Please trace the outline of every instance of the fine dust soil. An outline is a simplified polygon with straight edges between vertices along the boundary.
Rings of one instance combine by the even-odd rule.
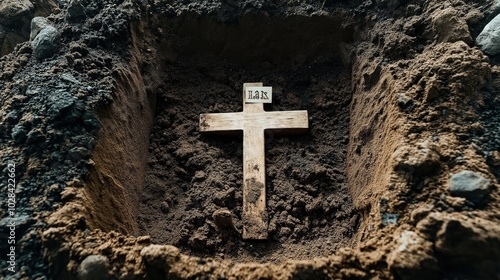
[[[183,60],[169,66],[164,73],[166,82],[159,92],[156,120],[151,133],[148,164],[139,220],[142,235],[150,235],[156,244],[171,244],[180,248],[183,253],[205,257],[209,256],[236,261],[281,262],[287,259],[306,259],[333,254],[338,249],[351,246],[359,218],[354,208],[346,182],[345,167],[349,128],[349,105],[351,97],[350,73],[338,62],[315,60],[296,70],[282,69],[269,63],[253,66],[240,65],[213,58],[204,57]],[[267,192],[267,209],[269,216],[269,242],[245,242],[241,240],[242,222],[242,137],[199,135],[199,113],[216,112],[217,113],[242,111],[242,84],[246,81],[259,81],[273,87],[273,103],[265,106],[267,111],[308,110],[310,130],[304,136],[280,136],[270,131],[266,132]],[[225,230],[215,223],[212,215],[221,208],[231,211],[235,230]]]
[[[30,42],[21,43],[0,59],[0,177],[15,176],[15,187],[0,179],[5,195],[16,195],[16,209],[12,211],[7,199],[0,199],[1,252],[15,252],[14,266],[4,261],[0,276],[6,279],[477,279],[499,279],[500,225],[499,57],[488,57],[473,43],[480,30],[499,12],[491,0],[314,1],[166,1],[83,0],[58,2],[59,10],[46,18],[60,33],[59,45],[52,45],[54,55],[40,60],[35,57]],[[241,87],[243,82],[261,82],[275,88],[276,100],[267,110],[309,110],[309,134],[292,136],[267,134],[268,210],[270,214],[271,240],[259,243],[241,242],[241,137],[197,134],[199,113],[241,111]],[[480,176],[488,187],[463,194],[450,191],[453,176],[464,171]],[[221,213],[231,217],[236,228],[223,233],[212,214]],[[265,40],[255,42],[256,49],[248,50],[247,45],[256,33],[279,39],[270,47]],[[321,59],[317,52],[337,54],[337,59]],[[217,54],[226,53],[232,60],[207,55],[207,49]],[[223,39],[228,35],[248,40],[232,40],[228,48]],[[250,54],[246,62],[234,62],[245,51]],[[282,43],[302,27],[303,35]],[[7,5],[30,1],[4,0]],[[282,64],[291,53],[294,60]],[[7,230],[13,221],[16,231]],[[282,27],[267,32],[271,25]]]

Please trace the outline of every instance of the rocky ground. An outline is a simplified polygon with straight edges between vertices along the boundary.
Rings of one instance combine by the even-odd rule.
[[[0,187],[4,190],[0,204],[1,248],[7,257],[2,258],[2,277],[9,279],[402,279],[494,279],[500,277],[500,198],[498,184],[500,177],[500,69],[493,34],[479,33],[500,11],[497,2],[452,0],[440,1],[385,0],[371,1],[132,1],[114,0],[30,1],[3,1],[0,5]],[[258,81],[273,87],[276,101],[267,110],[308,109],[311,130],[304,136],[267,135],[267,181],[270,240],[250,243],[241,239],[241,138],[201,135],[197,131],[199,113],[240,111],[242,83]],[[234,227],[221,227],[218,215],[231,218]]]

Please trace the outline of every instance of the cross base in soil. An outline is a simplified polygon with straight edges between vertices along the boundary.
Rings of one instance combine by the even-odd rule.
[[[262,103],[247,103],[243,102],[243,112],[229,113],[212,113],[200,115],[200,132],[216,132],[240,130],[243,131],[243,213],[242,217],[243,223],[243,239],[264,240],[268,238],[268,216],[266,210],[266,196],[265,149],[265,142],[264,131],[268,129],[286,130],[288,132],[303,132],[307,130],[308,126],[308,115],[307,111],[287,111],[265,112]],[[243,100],[245,100],[246,87],[262,86],[262,83],[245,83],[243,87]]]

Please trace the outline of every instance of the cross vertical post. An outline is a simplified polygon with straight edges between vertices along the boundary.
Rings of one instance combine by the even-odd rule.
[[[308,116],[307,111],[289,111],[265,112],[262,103],[247,103],[244,101],[243,106],[243,112],[231,113],[226,113],[200,114],[200,132],[209,132],[243,130],[243,212],[242,216],[243,222],[243,239],[248,240],[264,240],[268,238],[268,216],[266,210],[266,184],[265,161],[265,143],[264,130],[269,129],[292,130],[302,132],[308,129]],[[257,87],[262,86],[262,83],[245,83],[243,87],[243,101],[245,100],[246,87]]]

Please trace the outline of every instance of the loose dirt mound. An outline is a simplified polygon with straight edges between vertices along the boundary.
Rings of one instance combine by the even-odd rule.
[[[499,104],[500,77],[497,57],[488,58],[474,44],[474,38],[496,11],[489,1],[222,1],[81,1],[60,1],[47,21],[51,27],[37,40],[2,49],[0,61],[0,164],[2,189],[7,190],[1,202],[2,251],[12,255],[1,275],[7,278],[100,279],[168,278],[195,279],[495,279],[500,275],[497,261],[500,257],[500,197],[498,187],[500,172]],[[270,240],[266,242],[248,242],[241,240],[241,138],[198,135],[199,113],[241,111],[241,83],[259,81],[274,87],[276,102],[265,109],[270,111],[308,109],[311,129],[305,136],[267,135],[267,179]],[[221,213],[234,222],[235,228],[222,229],[212,214]],[[30,9],[14,20],[25,23],[37,13]],[[13,35],[27,28],[9,29]],[[30,1],[14,1],[18,5],[28,5]]]

